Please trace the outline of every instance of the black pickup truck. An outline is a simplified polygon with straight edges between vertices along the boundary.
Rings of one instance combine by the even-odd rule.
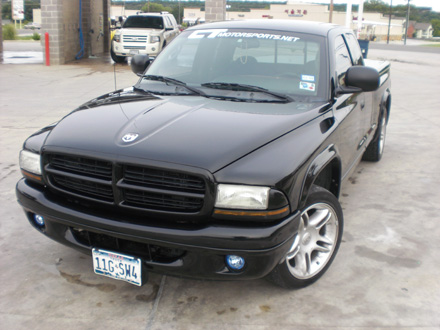
[[[141,78],[135,86],[107,94],[82,105],[55,124],[44,128],[27,139],[20,154],[20,165],[24,178],[17,183],[16,195],[31,225],[43,234],[63,244],[93,255],[91,265],[96,273],[141,285],[149,272],[205,279],[252,279],[266,277],[286,288],[302,287],[314,282],[328,269],[338,250],[343,232],[343,214],[338,200],[343,180],[348,178],[360,160],[378,161],[382,156],[391,101],[389,63],[364,60],[353,32],[340,26],[319,22],[270,21],[235,21],[206,24],[188,29],[178,37],[153,61],[146,55],[133,57],[131,66]]]

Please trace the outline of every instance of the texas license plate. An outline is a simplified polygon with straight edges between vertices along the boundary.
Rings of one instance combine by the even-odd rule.
[[[94,248],[92,251],[94,272],[97,274],[128,282],[140,286],[142,285],[142,274],[141,259],[113,252]]]

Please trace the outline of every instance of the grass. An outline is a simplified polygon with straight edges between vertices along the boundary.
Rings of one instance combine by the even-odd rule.
[[[436,44],[430,44],[424,45],[422,46],[429,47],[438,47],[436,48],[440,47],[440,43]]]
[[[16,36],[15,40],[33,40],[33,36]]]
[[[37,41],[41,39],[40,35],[36,32],[35,31],[33,35],[23,36],[17,36],[16,35],[15,40],[33,40]]]

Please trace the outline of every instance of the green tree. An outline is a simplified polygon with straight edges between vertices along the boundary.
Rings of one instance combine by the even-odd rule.
[[[434,30],[433,32],[433,36],[436,37],[440,37],[440,19],[433,19],[432,21],[431,19],[431,24]]]
[[[144,5],[141,10],[144,12],[160,12],[164,11],[171,12],[172,10],[172,8],[171,7],[167,7],[161,4],[155,3],[148,3]]]
[[[379,0],[367,0],[369,1],[364,4],[364,10],[367,12],[375,12],[384,13],[388,11],[389,11],[389,5],[384,2],[385,1]]]
[[[177,22],[178,20],[178,24],[182,24],[181,23],[183,16],[184,9],[183,6],[181,6],[180,11],[180,16],[179,13],[179,7],[178,5],[174,5],[172,8],[172,11],[170,12],[175,18]],[[180,22],[179,20],[180,17]]]
[[[11,3],[2,3],[2,18],[5,19],[11,19]]]

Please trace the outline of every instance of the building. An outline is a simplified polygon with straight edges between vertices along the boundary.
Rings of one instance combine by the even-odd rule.
[[[434,30],[431,24],[429,23],[418,23],[414,21],[410,21],[409,20],[407,37],[409,38],[428,39],[433,37],[433,30]]]
[[[271,4],[269,9],[253,9],[249,12],[238,12],[226,11],[226,20],[255,19],[283,19],[302,20],[322,22],[329,22],[329,17],[330,13],[327,5],[310,4],[306,3],[289,2],[286,4]],[[378,13],[365,13],[364,11],[362,28],[359,34],[359,39],[373,39],[374,36],[378,40],[387,38],[389,21],[389,17]],[[405,19],[397,18],[392,18],[390,28],[390,40],[401,40],[405,33]],[[191,25],[198,20],[205,21],[205,12],[198,8],[184,8],[184,21]],[[332,22],[341,25],[345,25],[346,19],[346,13],[334,11]],[[357,17],[358,13],[352,12],[351,27],[354,31],[358,29]]]

